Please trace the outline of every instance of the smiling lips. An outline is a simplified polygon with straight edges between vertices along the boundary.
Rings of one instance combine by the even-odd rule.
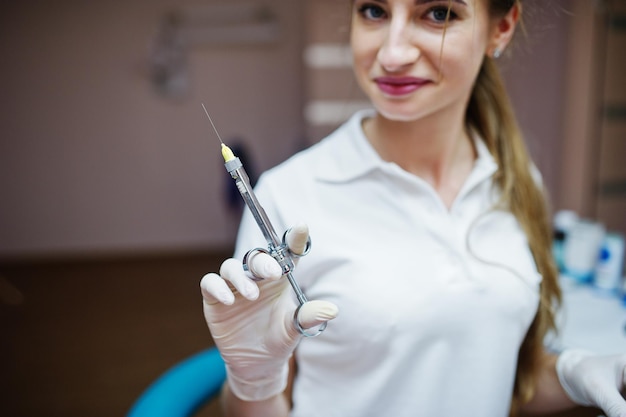
[[[376,77],[374,80],[382,92],[391,96],[401,96],[409,94],[417,90],[430,82],[428,80],[414,77]]]

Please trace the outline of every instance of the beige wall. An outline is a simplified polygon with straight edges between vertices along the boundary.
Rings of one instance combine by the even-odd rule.
[[[136,0],[128,1],[56,1],[1,2],[0,7],[0,56],[2,60],[0,132],[0,257],[31,255],[221,248],[232,243],[238,219],[225,210],[221,194],[225,175],[216,138],[199,103],[205,102],[224,140],[237,136],[244,137],[258,169],[265,169],[289,156],[302,141],[300,56],[301,44],[301,5],[293,0],[264,1],[277,12],[281,33],[277,42],[267,45],[196,45],[187,53],[189,94],[177,99],[161,97],[150,84],[147,59],[160,20],[165,13],[180,6],[219,3],[215,1]]]
[[[563,208],[573,210],[586,217],[594,216],[592,208],[594,204],[593,188],[595,181],[595,157],[598,143],[593,141],[598,135],[597,129],[598,125],[600,76],[599,68],[602,57],[601,49],[597,46],[602,43],[598,32],[598,20],[596,16],[596,2],[577,0],[571,2],[572,15],[569,36],[567,65],[568,71],[563,75],[566,82],[566,99],[563,116],[564,126],[563,133],[567,140],[566,145],[562,149],[563,157],[560,202]]]
[[[626,28],[624,24],[626,13],[626,0],[606,0],[599,2],[589,2],[585,0],[571,0],[570,9],[572,13],[568,32],[565,100],[563,109],[564,133],[565,140],[561,149],[563,161],[560,180],[560,207],[576,211],[579,215],[599,221],[610,231],[626,234],[626,172],[624,168],[626,121],[626,84],[623,79],[626,66],[626,56],[623,52],[626,45]]]
[[[603,64],[601,71],[602,77],[600,86],[602,94],[601,102],[602,116],[598,124],[599,136],[590,138],[596,150],[597,160],[596,168],[597,182],[595,205],[591,207],[594,216],[601,220],[610,230],[617,230],[626,235],[626,166],[624,159],[626,155],[626,77],[626,28],[624,17],[626,13],[626,0],[612,0],[610,4],[609,24],[605,34],[606,44],[602,51],[604,55]]]

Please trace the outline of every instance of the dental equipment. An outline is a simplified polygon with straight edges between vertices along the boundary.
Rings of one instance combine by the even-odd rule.
[[[248,260],[251,253],[260,252],[268,254],[276,260],[282,269],[282,273],[288,280],[296,296],[299,305],[294,314],[294,324],[300,334],[306,337],[314,337],[322,333],[327,326],[327,322],[322,323],[313,331],[309,331],[301,326],[298,317],[301,308],[308,300],[296,281],[292,273],[295,267],[294,259],[307,255],[312,245],[309,237],[307,241],[305,248],[302,254],[293,253],[286,242],[287,235],[289,230],[285,231],[281,240],[278,236],[265,211],[255,196],[247,174],[240,159],[234,155],[233,151],[223,142],[204,104],[201,104],[221,144],[221,150],[226,169],[234,180],[238,190],[260,229],[268,245],[268,249],[260,248],[252,249],[245,254],[243,260],[244,270],[249,271]],[[260,280],[253,277],[252,280]]]

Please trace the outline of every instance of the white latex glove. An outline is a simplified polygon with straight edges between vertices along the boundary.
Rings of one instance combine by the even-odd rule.
[[[596,356],[582,350],[566,350],[559,355],[556,367],[559,380],[562,386],[568,395],[575,403],[585,406],[592,406],[602,409],[608,417],[626,417],[626,401],[621,393],[626,387],[626,354],[603,356]]]
[[[292,296],[292,290],[278,263],[269,255],[257,251],[247,262],[255,277],[265,279],[255,282],[244,272],[241,261],[231,258],[222,263],[219,275],[212,273],[205,275],[200,283],[204,302],[204,315],[214,340],[226,364],[228,382],[232,391],[238,398],[248,401],[257,401],[269,398],[283,391],[286,387],[288,374],[288,361],[302,336],[296,328],[293,321],[297,305]],[[337,317],[338,309],[334,304],[324,301],[309,301],[299,310],[299,324],[306,330]],[[308,227],[299,224],[288,233],[287,242],[291,251],[297,254],[303,252],[308,238]]]

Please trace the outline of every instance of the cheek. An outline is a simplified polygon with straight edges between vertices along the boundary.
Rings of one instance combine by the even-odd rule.
[[[443,53],[441,61],[441,70],[443,75],[449,74],[451,76],[462,79],[469,78],[473,79],[477,75],[485,55],[484,44],[476,40],[472,42],[455,42],[450,38],[451,42],[446,42],[443,49]]]
[[[376,57],[376,50],[370,47],[366,47],[367,43],[363,42],[360,44],[356,43],[352,43],[352,55],[354,70],[356,74],[364,76],[368,73],[375,61]]]

